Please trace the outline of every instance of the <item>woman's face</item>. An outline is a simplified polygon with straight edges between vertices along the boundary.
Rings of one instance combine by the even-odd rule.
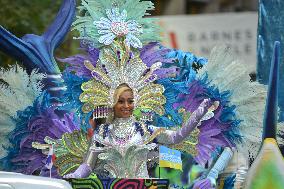
[[[114,107],[114,114],[116,118],[127,118],[131,116],[134,108],[134,100],[133,93],[130,91],[125,91],[121,93],[117,102]]]

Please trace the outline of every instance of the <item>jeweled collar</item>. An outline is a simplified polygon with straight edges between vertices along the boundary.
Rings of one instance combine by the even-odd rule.
[[[128,127],[126,126],[132,126],[132,124],[136,121],[134,117],[132,115],[131,117],[125,118],[115,118],[112,124],[116,127],[122,127],[120,126],[126,127],[124,126]]]

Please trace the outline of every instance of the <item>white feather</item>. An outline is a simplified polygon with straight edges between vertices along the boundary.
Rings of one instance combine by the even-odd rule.
[[[4,82],[0,84],[0,145],[1,143],[0,150],[0,157],[4,157],[5,153],[3,148],[3,144],[8,145],[7,137],[8,133],[12,131],[15,127],[15,125],[11,118],[16,118],[18,110],[23,110],[29,106],[33,105],[34,100],[41,94],[43,86],[41,82],[44,77],[45,79],[45,74],[39,73],[34,69],[29,76],[24,69],[17,65],[15,65],[7,69],[0,69],[0,77]]]
[[[2,147],[6,146],[4,147],[9,147],[10,143],[9,145],[8,136],[9,132],[11,132],[11,129],[14,125],[11,120],[10,121],[8,117],[7,120],[4,121],[0,120],[1,131],[0,134],[0,159],[6,156],[6,152],[4,148]]]
[[[23,110],[27,107],[33,104],[34,100],[38,97],[42,90],[43,86],[41,81],[45,76],[45,74],[39,73],[35,70],[33,70],[30,76],[29,76],[24,69],[19,66],[15,65],[6,70],[0,68],[0,78],[7,84],[1,84],[0,87],[1,92],[0,95],[0,105],[1,109],[5,110],[9,115],[13,117],[16,116],[16,112],[19,110]]]
[[[238,60],[235,60],[229,48],[225,46],[218,46],[213,49],[210,56],[208,63],[202,69],[199,73],[199,77],[203,77],[206,72],[208,74],[208,78],[212,84],[218,86],[219,90],[222,91],[228,90],[232,91],[232,95],[230,99],[230,105],[236,105],[237,107],[236,115],[238,119],[242,120],[240,128],[245,144],[244,146],[239,146],[240,149],[244,149],[243,153],[248,154],[248,153],[254,157],[256,157],[261,144],[262,138],[262,132],[263,120],[265,108],[267,91],[267,87],[257,82],[251,82],[250,80],[249,73],[246,67],[243,63]],[[278,129],[281,133],[283,130],[283,123],[279,123]],[[278,140],[281,144],[284,141],[279,138]]]

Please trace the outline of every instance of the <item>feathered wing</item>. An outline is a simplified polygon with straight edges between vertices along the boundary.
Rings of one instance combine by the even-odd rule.
[[[0,78],[6,83],[2,83],[1,86],[0,100],[1,104],[0,105],[2,112],[3,110],[11,116],[15,117],[18,110],[24,110],[28,106],[32,105],[35,99],[39,96],[42,91],[43,86],[40,81],[46,76],[44,74],[38,73],[34,69],[29,76],[24,69],[16,65],[7,70],[0,69]]]
[[[181,143],[171,146],[172,147],[189,153],[194,156],[196,161],[200,164],[203,165],[212,158],[212,154],[220,147],[231,147],[235,146],[235,141],[240,139],[237,126],[239,121],[235,118],[234,107],[229,106],[228,104],[230,93],[228,92],[220,92],[217,86],[212,86],[206,77],[202,78],[197,78],[197,71],[208,62],[206,58],[198,57],[191,53],[187,53],[177,50],[173,50],[167,54],[168,60],[172,60],[172,62],[166,61],[163,66],[163,68],[176,67],[176,73],[171,77],[159,79],[158,83],[163,85],[165,89],[164,95],[166,96],[167,100],[165,107],[165,115],[155,118],[155,125],[162,127],[167,127],[181,125],[187,121],[191,113],[197,109],[202,101],[206,98],[210,98],[211,100],[220,102],[218,109],[210,111],[211,117],[207,114],[205,117],[196,129],[191,134],[188,138]]]
[[[205,97],[220,102],[219,106],[216,110],[210,111],[211,117],[202,120],[200,124],[192,134],[183,142],[172,147],[188,152],[195,156],[195,160],[200,164],[203,165],[211,158],[213,153],[220,147],[237,147],[243,151],[243,153],[251,155],[252,159],[257,153],[261,143],[262,131],[262,123],[265,106],[266,92],[267,94],[266,86],[250,81],[249,73],[244,64],[234,58],[229,48],[222,46],[218,46],[213,49],[207,64],[202,64],[202,68],[198,71],[193,69],[194,65],[199,59],[189,53],[183,53],[179,51],[173,51],[169,53],[176,63],[176,67],[180,70],[176,77],[172,78],[165,83],[164,80],[159,80],[170,94],[166,94],[167,98],[167,105],[172,108],[171,111],[166,111],[164,118],[170,117],[173,122],[177,116],[183,115],[177,112],[181,110],[191,113],[195,110]],[[180,90],[178,95],[174,94],[176,87],[172,90],[170,86],[174,86],[178,83],[181,86],[186,86],[188,91],[186,92]],[[174,99],[169,102],[172,96]]]
[[[267,87],[257,82],[251,82],[250,80],[249,73],[244,64],[238,60],[234,60],[229,48],[222,46],[218,46],[213,49],[208,64],[204,66],[202,70],[198,73],[201,78],[204,74],[208,74],[208,79],[213,85],[218,86],[220,91],[224,91],[228,90],[231,91],[231,95],[229,105],[233,105],[236,106],[236,117],[241,121],[239,127],[242,137],[244,144],[240,143],[239,148],[244,150],[245,154],[249,153],[253,159],[257,155],[259,148],[261,144],[262,134],[263,117],[265,109],[265,104],[267,92]],[[283,132],[283,123],[278,123],[281,125],[278,132]],[[279,138],[280,144],[284,141]]]
[[[0,158],[1,158],[7,155],[7,153],[5,149],[2,147],[9,147],[9,142],[7,138],[7,134],[12,130],[10,129],[14,127],[14,124],[8,115],[2,114],[2,112],[0,112],[0,125],[1,129],[0,136],[0,145],[1,143],[0,150]]]
[[[4,157],[6,154],[5,149],[4,151],[3,146],[9,146],[9,141],[8,143],[7,135],[14,129],[16,125],[13,119],[17,118],[17,112],[22,111],[28,107],[28,106],[32,106],[36,98],[41,94],[43,86],[41,82],[45,75],[36,71],[38,70],[33,70],[29,76],[24,69],[17,65],[15,65],[6,70],[0,68],[0,79],[4,81],[0,85],[0,114],[1,142],[0,153],[0,157]]]
[[[42,92],[43,87],[42,80],[46,75],[33,70],[29,75],[22,67],[16,65],[7,70],[0,69],[0,77],[3,81],[1,85],[0,102],[0,116],[1,142],[0,157],[1,168],[7,171],[22,172],[20,173],[31,174],[39,173],[45,175],[44,164],[47,154],[42,154],[40,150],[33,149],[32,142],[42,143],[46,143],[45,138],[62,139],[63,143],[59,144],[67,149],[66,157],[71,157],[71,159],[62,160],[60,154],[58,164],[62,165],[59,174],[75,166],[75,163],[67,166],[67,164],[73,161],[81,164],[83,155],[85,153],[87,144],[84,139],[83,133],[78,134],[79,126],[79,119],[73,114],[66,111],[64,115],[58,115],[56,111],[57,107],[51,104],[50,95],[45,91]],[[72,154],[71,152],[77,149],[84,150],[81,154],[77,152]],[[69,137],[71,132],[73,137]],[[78,140],[78,144],[73,141]],[[57,176],[56,172],[53,176]]]
[[[11,144],[11,148],[7,149],[8,153],[6,157],[0,160],[2,165],[5,170],[10,171],[19,172],[27,174],[39,174],[42,176],[48,176],[49,174],[46,170],[45,166],[45,162],[47,157],[46,154],[43,154],[40,149],[36,149],[32,146],[33,142],[41,144],[45,144],[45,139],[47,136],[54,139],[61,139],[62,135],[66,133],[71,133],[74,131],[79,129],[79,125],[76,121],[75,115],[71,113],[69,114],[65,113],[63,117],[58,116],[55,111],[55,107],[45,103],[49,101],[47,94],[44,93],[35,101],[33,106],[30,106],[23,111],[18,112],[18,117],[14,120],[16,125],[15,129],[9,133],[9,140]],[[59,177],[58,173],[54,171],[52,174],[53,177]]]

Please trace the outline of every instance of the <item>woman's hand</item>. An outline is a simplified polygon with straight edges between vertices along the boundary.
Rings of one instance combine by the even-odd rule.
[[[92,170],[90,166],[88,164],[84,163],[80,165],[75,172],[68,174],[63,176],[63,178],[85,178],[89,176],[91,174]]]
[[[204,99],[202,103],[199,106],[192,114],[189,119],[182,127],[182,128],[176,131],[171,133],[169,136],[169,140],[170,144],[175,144],[179,143],[183,140],[195,129],[202,118],[208,111],[208,110],[211,106],[215,107],[213,103],[210,99]],[[218,105],[217,103],[216,106]]]
[[[217,160],[214,165],[210,170],[206,178],[198,181],[195,183],[193,189],[211,189],[216,187],[216,179],[217,179],[220,172],[223,171],[231,159],[233,155],[233,151],[229,147],[225,147],[222,153]]]
[[[215,189],[216,185],[216,181],[215,179],[210,177],[210,178],[208,177],[204,179],[198,181],[194,184],[193,189]]]

